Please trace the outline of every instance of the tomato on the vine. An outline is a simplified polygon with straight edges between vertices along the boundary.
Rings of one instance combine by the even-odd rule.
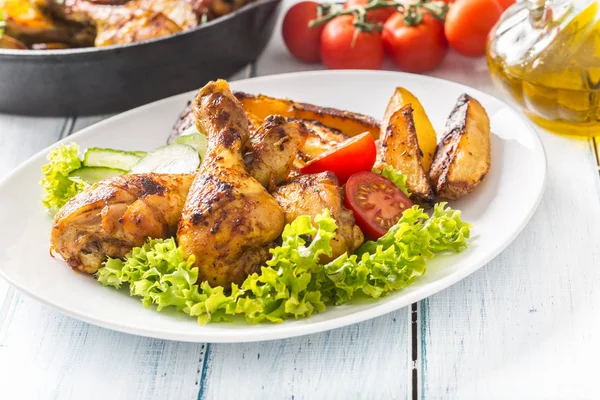
[[[344,16],[338,16],[326,24],[321,35],[320,48],[321,59],[327,68],[332,69],[379,69],[383,63],[384,55],[383,45],[380,32],[371,32],[357,31],[357,28],[353,25],[354,17],[349,15]]]
[[[370,22],[377,22],[384,23],[396,10],[392,7],[388,7],[386,8],[382,8],[371,10],[367,12],[367,20]],[[346,0],[344,4],[344,10],[355,6],[367,6],[371,0]]]
[[[344,202],[347,208],[352,210],[357,224],[369,239],[375,240],[382,236],[394,225],[399,221],[404,211],[414,205],[410,200],[396,185],[386,178],[371,172],[361,172],[351,176],[346,185],[344,195]]]
[[[320,173],[326,171],[332,171],[337,177],[340,184],[344,184],[353,174],[363,171],[371,171],[376,159],[377,151],[375,141],[373,137],[368,131],[349,139],[342,143],[337,147],[320,155],[300,170],[302,174]]]
[[[402,70],[410,72],[424,72],[432,69],[438,66],[443,60],[447,52],[448,46],[444,33],[444,27],[443,23],[427,13],[419,24],[410,26],[405,24],[405,16],[401,13],[397,12],[386,21],[383,28],[382,37],[386,53],[390,55],[392,59]]]
[[[491,30],[500,18],[503,12],[502,6],[495,0],[457,0],[451,7],[446,17],[445,26],[445,33],[451,47],[461,54],[468,56],[476,57],[484,55],[487,38]]]
[[[323,30],[323,25],[312,28],[308,28],[308,23],[312,20],[317,18],[317,8],[319,3],[311,1],[303,1],[295,5],[288,10],[283,21],[282,28],[283,39],[290,53],[296,58],[301,61],[312,63],[320,61],[320,56],[319,47],[321,34]]]

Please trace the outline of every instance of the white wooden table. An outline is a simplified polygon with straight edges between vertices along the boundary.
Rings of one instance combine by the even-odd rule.
[[[599,141],[559,137],[539,130],[548,155],[549,177],[546,192],[536,215],[512,245],[487,266],[448,289],[412,306],[379,318],[342,329],[288,340],[246,344],[191,344],[144,338],[114,332],[71,319],[17,292],[0,279],[0,399],[333,399],[449,399],[599,399],[598,383],[600,352],[600,183],[598,165]],[[105,117],[67,118],[31,118],[0,115],[0,177],[6,176],[16,166],[42,148]],[[432,75],[460,82],[498,96],[490,81],[484,60],[466,59],[453,54]],[[239,78],[318,68],[296,63],[287,55],[277,32],[261,59],[235,76]]]

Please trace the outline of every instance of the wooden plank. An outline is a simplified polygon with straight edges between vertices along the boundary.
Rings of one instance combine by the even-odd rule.
[[[0,385],[5,393],[20,393],[20,398],[69,398],[162,399],[166,398],[187,399],[197,399],[200,378],[206,348],[204,344],[183,343],[151,339],[118,333],[83,323],[63,315],[9,289],[11,293],[0,310]],[[53,121],[57,127],[53,135],[40,136],[49,130],[48,123],[37,119],[0,117],[0,131],[8,133],[0,138],[1,151],[15,159],[0,157],[0,174],[5,172],[5,164],[11,167],[36,151],[71,133],[78,131],[107,117],[103,116],[91,116]],[[247,67],[230,79],[242,79],[248,77],[251,69]]]
[[[356,398],[375,399],[389,398],[398,399],[408,399],[410,394],[408,366],[411,362],[408,347],[410,341],[406,308],[376,319],[336,330],[308,336],[277,341],[242,344],[210,344],[207,363],[198,399],[238,399],[243,392],[243,398],[256,399],[315,399],[352,399]]]
[[[179,399],[197,399],[199,370],[203,364],[204,345],[157,340],[123,334],[100,328],[72,319],[20,294],[15,294],[5,303],[4,314],[0,313],[0,385],[5,393],[21,393],[20,398],[47,398],[51,397],[68,398],[163,399],[169,396]],[[60,138],[105,118],[104,116],[92,116],[62,121],[60,130],[45,143],[32,140],[42,148]],[[26,150],[15,141],[14,148],[20,151]],[[27,125],[37,120],[26,119],[21,123]]]
[[[0,180],[6,176],[21,163],[34,154],[53,143],[68,131],[69,120],[62,118],[31,118],[20,116],[0,115]],[[4,280],[0,279],[0,326],[2,326],[3,318],[8,311],[8,307],[14,296],[14,291]]]
[[[409,313],[406,308],[383,317],[345,328],[305,337],[277,341],[245,344],[209,344],[208,349],[209,356],[203,375],[199,398],[204,399],[218,398],[229,399],[239,398],[241,387],[246,398],[356,398],[359,393],[366,398],[408,398],[411,390],[409,382],[412,364]],[[315,67],[302,65],[289,58],[283,47],[279,34],[275,34],[263,56],[257,61],[255,72],[257,76],[308,69]]]
[[[69,318],[24,296],[19,296],[11,305],[6,324],[0,331],[0,383],[3,393],[20,393],[16,398],[29,399],[63,398],[68,399],[174,399],[196,399],[198,391],[198,368],[202,365],[203,345],[151,339],[114,332]]]
[[[548,185],[539,209],[529,224],[513,244],[486,267],[463,281],[425,301],[422,308],[423,340],[424,344],[422,398],[597,398],[596,366],[600,353],[600,293],[597,289],[600,284],[600,251],[598,245],[600,234],[600,188],[596,160],[589,141],[562,137],[539,131],[548,155]]]
[[[68,121],[64,118],[33,118],[18,116],[0,115],[0,179],[7,175],[11,171],[21,163],[34,154],[58,140],[64,131],[68,131]]]

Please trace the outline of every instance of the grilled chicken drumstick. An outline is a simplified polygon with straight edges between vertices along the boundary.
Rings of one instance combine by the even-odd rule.
[[[142,245],[148,237],[157,238],[166,238],[175,234],[188,191],[194,178],[194,174],[135,174],[109,178],[101,181],[74,197],[61,208],[55,217],[51,234],[51,249],[59,254],[74,269],[91,274],[96,272],[108,256],[115,258],[122,258],[134,247]]]
[[[51,238],[52,248],[64,258],[72,268],[91,274],[95,273],[107,256],[121,258],[133,247],[142,245],[147,238],[165,238],[175,235],[178,223],[194,174],[150,174],[129,175],[103,180],[72,199],[63,207],[55,217]],[[260,134],[253,138],[254,152],[249,152],[246,156],[246,165],[256,179],[264,180],[265,185],[281,184],[281,177],[287,176],[297,152],[304,142],[303,125],[296,121],[290,122],[280,117],[269,117],[259,130]]]
[[[219,285],[227,287],[232,283],[241,283],[247,275],[258,270],[267,259],[274,240],[281,234],[284,226],[284,213],[277,202],[258,181],[247,172],[242,156],[242,149],[249,138],[249,121],[240,102],[234,97],[225,81],[209,82],[200,92],[194,101],[194,111],[199,131],[208,133],[208,148],[203,162],[190,190],[179,224],[178,241],[186,256],[192,255],[196,257],[195,265],[199,270],[199,279],[206,281],[213,286]]]
[[[285,185],[278,188],[273,195],[285,212],[285,223],[292,223],[298,216],[306,215],[310,216],[314,223],[314,217],[321,213],[324,208],[329,209],[339,228],[331,242],[332,250],[332,257],[322,256],[321,262],[329,262],[347,251],[350,255],[364,242],[364,235],[356,223],[352,212],[344,207],[341,190],[337,177],[331,171],[322,173],[302,175]]]
[[[303,122],[299,121],[288,120],[280,116],[271,115],[266,118],[263,123],[250,138],[249,146],[251,151],[244,155],[244,161],[248,172],[266,188],[270,193],[286,181],[298,153],[303,146],[308,136],[308,131]]]

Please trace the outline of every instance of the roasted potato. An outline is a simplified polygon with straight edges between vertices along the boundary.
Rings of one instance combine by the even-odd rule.
[[[289,118],[296,118],[316,121],[326,126],[337,129],[347,136],[354,136],[367,131],[371,133],[376,139],[379,136],[380,126],[379,122],[372,118],[367,116],[337,109],[321,107],[309,104],[295,102],[290,100],[274,98],[262,95],[252,95],[236,91],[235,95],[242,103],[246,112],[253,115],[262,120],[270,115],[280,115]]]
[[[430,179],[439,197],[452,200],[457,199],[471,192],[484,178],[489,171],[491,154],[490,145],[490,123],[488,115],[479,102],[466,94],[462,94],[459,98],[457,103],[450,115],[447,122],[444,135],[436,150],[430,172]]]
[[[382,136],[380,140],[379,157],[381,161],[400,171],[407,176],[407,188],[412,195],[411,200],[425,207],[432,206],[435,202],[435,195],[426,173],[423,167],[421,150],[419,148],[418,140],[413,115],[412,105],[408,104],[394,112],[386,123],[386,131],[382,132]]]
[[[385,132],[391,116],[399,109],[409,104],[413,107],[413,119],[416,132],[418,145],[422,154],[421,162],[426,173],[428,173],[432,162],[433,156],[436,150],[437,144],[436,133],[423,107],[418,99],[409,91],[401,87],[397,87],[388,104],[382,121],[381,132]]]
[[[167,143],[169,144],[173,142],[182,135],[182,133],[195,124],[195,117],[192,108],[191,101],[188,101],[185,108],[182,111],[178,117],[174,125],[168,138]]]

